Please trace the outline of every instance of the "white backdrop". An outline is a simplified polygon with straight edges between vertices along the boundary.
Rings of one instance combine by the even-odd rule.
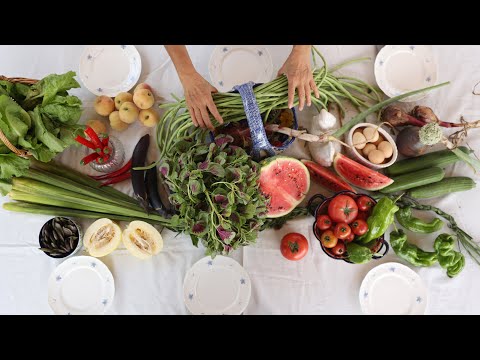
[[[244,314],[360,314],[358,292],[362,279],[369,270],[380,263],[394,261],[406,264],[391,252],[383,259],[363,265],[352,265],[328,258],[322,251],[311,230],[313,218],[292,221],[279,231],[268,230],[260,234],[256,245],[236,251],[232,256],[245,267],[252,281],[252,297]],[[203,248],[194,248],[188,237],[164,230],[163,234],[165,243],[164,250],[149,261],[135,259],[122,247],[102,259],[113,273],[116,287],[115,299],[108,314],[189,314],[183,302],[182,284],[186,271],[203,256]],[[47,278],[60,261],[49,258],[38,250],[38,232],[48,216],[9,213],[0,208],[0,314],[53,314],[47,303]],[[421,103],[433,108],[439,117],[445,120],[458,121],[461,114],[468,120],[480,120],[480,96],[472,95],[472,88],[480,79],[480,46],[433,46],[439,68],[439,81],[451,81],[450,85],[433,92]],[[429,294],[427,314],[480,314],[480,267],[466,255],[466,269],[456,278],[450,280],[438,265],[427,268],[413,268],[427,285]],[[84,46],[72,45],[68,46],[0,46],[0,75],[29,77],[39,79],[50,73],[61,73],[71,70],[78,71],[79,58]],[[184,94],[172,63],[161,45],[138,45],[142,60],[142,75],[140,79],[152,85],[157,95],[170,99],[170,92],[180,96]],[[471,191],[445,197],[432,203],[455,216],[459,225],[480,241],[480,230],[478,226],[478,202],[480,198],[480,188]],[[284,260],[278,248],[283,234],[293,231],[306,234],[311,247],[305,258],[297,262]],[[376,52],[374,45],[339,46],[316,45],[331,65],[347,59],[366,56],[374,59]],[[209,80],[208,63],[213,46],[188,46],[193,62],[198,71]],[[128,157],[139,137],[149,130],[135,123],[126,131],[117,135],[125,145]],[[349,66],[342,73],[356,76],[373,84],[373,61]],[[283,64],[291,49],[290,45],[280,46],[267,46],[271,53],[275,71]],[[92,107],[94,96],[84,88],[75,91],[86,107],[82,121],[95,117]],[[68,149],[57,159],[80,170],[81,150]],[[479,179],[465,164],[457,164],[447,169],[447,175],[464,175]],[[435,234],[424,237],[408,232],[410,239],[430,251]],[[472,130],[469,143],[480,154],[480,130]],[[299,117],[301,122],[308,120],[314,112],[307,108]],[[149,159],[156,160],[156,147],[151,145]],[[302,147],[297,142],[291,153],[302,153]],[[327,192],[314,185],[310,193]],[[120,185],[118,189],[129,192],[128,185]],[[90,221],[82,221],[85,230]],[[0,198],[0,203],[6,202],[7,198]]]

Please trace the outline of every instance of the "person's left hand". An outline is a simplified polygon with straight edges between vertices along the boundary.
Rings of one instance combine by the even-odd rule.
[[[288,82],[288,107],[292,109],[295,95],[295,90],[297,90],[299,101],[299,110],[302,111],[306,100],[307,106],[311,106],[311,93],[314,92],[316,98],[319,98],[319,92],[314,80],[311,68],[310,55],[311,46],[307,45],[295,45],[293,48],[291,53],[283,65],[278,72],[278,75],[286,74]]]

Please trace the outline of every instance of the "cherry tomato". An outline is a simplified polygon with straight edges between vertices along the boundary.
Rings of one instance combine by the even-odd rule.
[[[369,213],[363,211],[359,211],[356,219],[361,220],[367,221],[368,217],[369,217]]]
[[[348,238],[351,233],[351,229],[349,225],[345,223],[339,223],[335,226],[334,231],[334,235],[339,239],[343,239],[341,240]]]
[[[333,231],[329,230],[326,230],[326,231],[322,233],[320,241],[325,248],[331,248],[335,247],[338,241],[337,237],[334,235]]]
[[[343,255],[345,253],[346,249],[346,247],[343,241],[338,241],[337,245],[331,249],[331,251],[334,255],[339,256]]]
[[[332,225],[332,222],[329,216],[327,215],[321,215],[317,217],[317,219],[316,226],[321,230],[325,230],[329,229]]]
[[[365,211],[369,212],[370,210],[374,205],[373,200],[366,196],[360,196],[357,200],[356,202],[360,211]]]
[[[333,222],[343,222],[348,224],[352,222],[357,216],[358,212],[358,207],[356,203],[350,196],[344,195],[339,195],[330,201],[328,208],[328,213],[330,217]]]
[[[282,238],[281,245],[280,249],[283,256],[289,260],[293,260],[294,261],[302,259],[306,255],[308,251],[308,240],[302,234],[296,233],[289,233]]]
[[[357,219],[351,224],[351,228],[354,234],[360,236],[364,234],[368,231],[368,225],[365,220]]]
[[[353,241],[355,237],[355,235],[352,231],[349,236],[345,239],[344,240],[345,243],[348,243]]]

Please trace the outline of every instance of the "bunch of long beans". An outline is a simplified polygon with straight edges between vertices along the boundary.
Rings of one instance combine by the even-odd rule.
[[[352,60],[342,63],[331,69],[327,69],[326,61],[316,48],[312,48],[323,60],[323,66],[314,70],[313,76],[320,95],[319,99],[312,97],[312,103],[319,110],[326,109],[331,102],[337,104],[342,113],[346,112],[342,100],[347,100],[357,109],[367,108],[371,102],[377,103],[382,100],[380,94],[371,86],[361,80],[350,77],[341,76],[337,77],[331,73],[351,63],[366,60],[366,58]],[[160,153],[160,159],[169,155],[176,143],[189,137],[194,137],[206,134],[205,130],[195,127],[190,118],[185,99],[180,99],[172,95],[177,101],[172,103],[164,104],[159,107],[167,109],[157,128],[157,142]],[[261,114],[265,114],[263,118],[267,119],[271,111],[288,108],[288,82],[286,76],[281,76],[270,82],[255,87],[254,91],[258,106]],[[239,93],[217,93],[212,96],[216,106],[225,123],[235,122],[245,119],[245,113],[242,99]],[[299,104],[298,95],[295,95],[294,106]],[[219,126],[216,121],[211,115],[212,125]]]
[[[34,162],[33,166],[38,168],[31,168],[24,176],[12,179],[11,189],[8,194],[10,198],[17,201],[3,204],[4,209],[11,211],[60,216],[67,216],[96,219],[106,217],[120,221],[142,220],[151,223],[165,226],[175,231],[182,230],[182,220],[177,218],[166,219],[156,214],[148,214],[138,205],[134,199],[112,188],[106,187],[100,187],[100,183],[80,173],[59,164]]]

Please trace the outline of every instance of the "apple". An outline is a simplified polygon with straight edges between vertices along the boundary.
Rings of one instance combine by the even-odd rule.
[[[151,108],[152,109],[145,109],[140,111],[139,115],[139,119],[142,124],[147,127],[153,127],[158,123],[159,119],[157,112],[155,110]]]
[[[143,109],[147,109],[151,108],[154,104],[155,100],[153,94],[150,90],[146,89],[141,89],[137,91],[136,91],[133,96],[133,101],[138,108]]]
[[[95,99],[94,106],[96,113],[102,116],[107,116],[115,110],[115,104],[111,97],[105,96],[100,96]]]
[[[125,102],[132,102],[133,100],[133,95],[127,92],[120,92],[115,98],[115,107],[118,111],[120,109],[121,105]]]
[[[119,131],[123,131],[129,127],[129,124],[126,123],[121,120],[120,121],[119,111],[114,111],[109,115],[110,125],[112,128],[113,129]]]

